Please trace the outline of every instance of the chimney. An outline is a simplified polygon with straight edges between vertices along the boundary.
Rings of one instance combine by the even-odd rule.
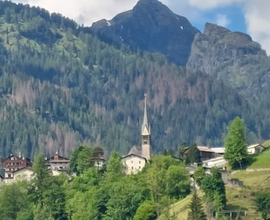
[[[57,151],[54,156],[54,160],[58,160],[59,158],[58,151]]]

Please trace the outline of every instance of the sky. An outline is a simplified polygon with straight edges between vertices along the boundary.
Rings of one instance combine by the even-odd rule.
[[[208,22],[217,24],[226,27],[232,31],[239,31],[249,34],[253,40],[259,42],[269,55],[270,53],[270,15],[269,11],[270,7],[270,0],[159,0],[164,4],[170,8],[175,13],[184,16],[190,21],[192,25],[196,27],[203,32],[205,23]],[[132,9],[136,4],[138,0],[12,0],[13,2],[20,3],[26,3],[32,5],[39,6],[46,9],[51,12],[58,12],[65,16],[76,20],[77,22],[86,26],[90,26],[94,22],[104,18],[110,20],[116,15],[121,12]]]

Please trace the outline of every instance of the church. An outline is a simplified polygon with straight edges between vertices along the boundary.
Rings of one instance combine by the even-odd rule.
[[[135,174],[140,171],[142,170],[142,169],[150,159],[151,157],[151,130],[150,126],[148,122],[147,111],[147,101],[146,96],[145,94],[144,107],[144,114],[143,121],[141,129],[141,147],[133,146],[133,148],[129,151],[128,155],[122,157],[122,162],[123,162],[125,166],[125,170],[126,174],[130,174],[134,173]]]

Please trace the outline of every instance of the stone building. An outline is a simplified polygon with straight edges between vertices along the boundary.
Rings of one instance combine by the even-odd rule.
[[[142,170],[146,163],[150,160],[152,152],[151,151],[151,130],[150,126],[148,122],[147,111],[147,105],[146,94],[145,96],[144,111],[143,124],[142,122],[141,133],[141,147],[134,146],[127,155],[122,157],[122,161],[124,164],[125,168],[125,172],[128,174],[134,173],[134,174]]]

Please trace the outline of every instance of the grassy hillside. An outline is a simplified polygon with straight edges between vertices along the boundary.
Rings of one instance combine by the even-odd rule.
[[[192,195],[187,196],[185,199],[184,199],[178,202],[173,205],[172,206],[170,212],[170,214],[176,217],[176,219],[187,219],[188,214],[189,210],[189,205],[191,201],[192,197]],[[162,219],[162,215],[161,218],[159,219]]]
[[[255,161],[248,167],[249,169],[264,168],[269,168],[270,170],[270,160],[269,162],[270,156],[270,148],[267,149],[260,154],[256,156],[252,159]]]
[[[244,182],[244,187],[226,187],[227,206],[226,210],[236,210],[247,211],[247,216],[242,216],[242,220],[262,220],[260,213],[256,213],[256,208],[254,203],[255,197],[255,192],[266,191],[270,191],[270,178],[266,179],[270,175],[270,171],[259,171],[253,172],[239,171],[232,175],[232,178],[236,178]],[[171,214],[175,213],[177,217],[176,220],[182,220],[186,219],[189,210],[188,206],[191,200],[191,194],[189,196],[182,200],[174,204],[171,209]]]
[[[228,204],[232,205],[233,207],[237,207],[247,211],[248,212],[248,216],[242,219],[254,220],[255,219],[261,219],[260,213],[256,213],[256,208],[254,203],[255,195],[256,192],[265,191],[269,191],[270,189],[270,179],[268,178],[270,174],[270,172],[268,171],[259,171],[251,172],[241,171],[236,173],[231,177],[236,178],[240,179],[238,180],[244,181],[244,185],[246,185],[242,188],[237,187],[235,188],[227,188],[226,194],[227,193]]]
[[[262,144],[262,145],[267,148],[270,147],[270,140],[266,141]]]

